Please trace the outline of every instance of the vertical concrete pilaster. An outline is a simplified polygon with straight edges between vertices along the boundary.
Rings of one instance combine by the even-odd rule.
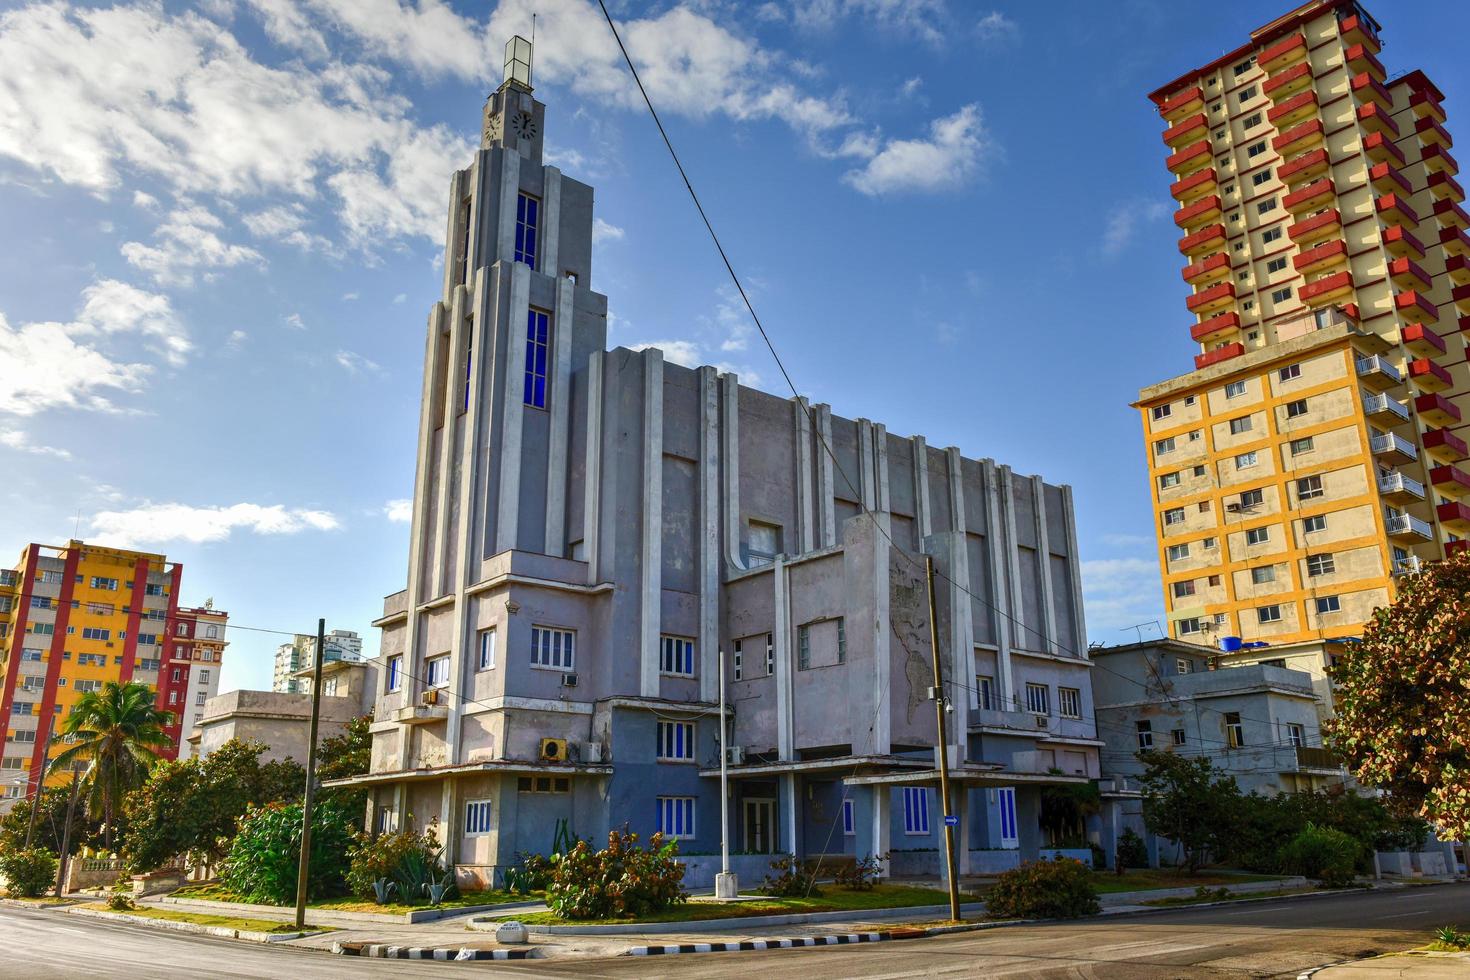
[[[915,496],[915,510],[918,538],[921,541],[932,533],[931,501],[930,497],[927,446],[924,436],[914,436],[910,441],[913,457],[914,488]]]
[[[1074,647],[1072,655],[1087,659],[1088,641],[1081,576],[1081,562],[1072,489],[1070,485],[1062,485],[1061,490],[1063,499],[1069,579],[1068,584],[1072,592],[1071,607],[1073,611]]]
[[[872,796],[871,854],[880,858],[880,869],[879,876],[885,878],[890,877],[890,861],[885,857],[890,851],[890,827],[891,791],[887,785],[874,785],[870,787]]]
[[[867,419],[857,419],[859,459],[858,470],[858,492],[863,509],[870,513],[876,512],[878,508],[875,481],[876,468],[874,458],[873,424]]]
[[[818,480],[819,510],[821,522],[821,548],[834,547],[837,542],[837,529],[835,523],[835,514],[833,458],[831,419],[830,405],[820,404],[816,406],[818,436],[820,440],[819,451]]]
[[[501,151],[500,155],[501,163],[500,202],[498,219],[496,260],[509,263],[513,259],[516,221],[516,211],[519,193],[520,170],[522,158],[519,154]]]
[[[799,396],[791,400],[794,415],[797,479],[796,477],[798,530],[801,554],[812,551],[815,546],[815,526],[817,522],[813,498],[812,463],[812,436],[809,414],[809,406],[805,398]]]
[[[1057,641],[1058,637],[1055,613],[1055,601],[1050,564],[1050,545],[1048,536],[1045,485],[1042,477],[1034,475],[1030,478],[1037,545],[1042,614],[1042,622],[1038,625],[1045,633],[1045,651],[1057,655],[1062,653]]]
[[[541,272],[556,279],[561,279],[559,260],[559,244],[562,174],[555,166],[544,166],[543,190],[540,227],[541,240],[538,261]]]
[[[1031,642],[1034,637],[1025,619],[1024,605],[1020,598],[1023,594],[1024,585],[1020,577],[1018,542],[1016,527],[1014,493],[1011,468],[1002,465],[997,467],[1005,535],[1007,590],[1010,600],[1006,608],[1011,620],[1007,621],[1007,630],[1013,635],[1013,641],[1023,649],[1034,649]]]
[[[784,556],[777,555],[772,568],[773,600],[773,623],[772,640],[775,666],[776,707],[778,754],[782,762],[795,759],[793,724],[794,665],[790,653],[790,636],[788,580]]]
[[[663,354],[657,347],[644,350],[643,434],[644,472],[641,532],[642,541],[640,622],[641,636],[640,663],[640,693],[645,697],[657,697],[659,693],[659,638],[661,627],[662,502],[663,436]]]
[[[799,856],[803,854],[802,844],[799,838],[799,830],[798,815],[800,811],[798,795],[798,779],[796,773],[784,773],[781,777],[781,799],[782,835],[785,841],[784,849]]]
[[[588,362],[588,406],[587,410],[584,470],[583,531],[584,557],[588,567],[588,582],[593,583],[600,581],[600,522],[602,439],[603,387],[605,353],[599,350],[592,353]]]
[[[495,554],[516,548],[519,520],[524,392],[519,380],[524,368],[527,337],[527,321],[529,310],[530,270],[524,263],[509,264],[510,284],[506,352],[504,370],[507,382],[504,386],[502,405],[502,437],[498,463],[500,474],[496,531]],[[505,154],[505,159],[519,161],[518,155]]]
[[[1016,695],[1013,685],[1011,654],[1013,627],[1007,615],[1010,604],[1010,582],[1005,555],[1010,542],[1005,530],[1004,507],[997,468],[993,460],[987,459],[981,461],[987,517],[987,548],[992,589],[989,599],[994,626],[994,635],[997,646],[997,684],[1002,702],[998,707],[1003,710],[1017,710]]]
[[[961,676],[953,679],[963,684],[964,697],[952,699],[955,706],[954,723],[959,745],[966,745],[970,711],[979,709],[975,662],[972,587],[969,563],[966,507],[961,452],[956,446],[945,449],[951,511],[950,520],[953,531],[949,573],[953,581],[948,583],[952,607],[950,642],[953,653],[950,662],[954,671]]]
[[[723,443],[722,460],[724,476],[723,495],[723,507],[725,518],[725,558],[735,569],[745,568],[741,547],[741,518],[739,472],[739,390],[738,376],[732,373],[721,375],[722,397],[722,429]]]
[[[720,463],[718,375],[715,367],[703,366],[697,370],[700,403],[699,484],[699,607],[700,699],[709,703],[718,699],[720,573],[720,500],[719,479]]]
[[[876,510],[880,524],[884,533],[891,537],[891,505],[889,493],[887,436],[886,427],[880,423],[874,423],[871,434],[874,460],[874,494]]]
[[[407,608],[405,661],[411,663],[418,645],[418,605],[425,601],[424,564],[422,560],[425,538],[433,532],[427,525],[434,464],[430,450],[435,414],[433,398],[442,369],[439,343],[446,311],[443,303],[434,303],[428,319],[423,386],[411,525],[407,590]],[[379,670],[377,674],[377,697],[386,694],[387,670]]]
[[[454,480],[461,453],[462,367],[468,354],[465,323],[468,305],[468,290],[462,284],[453,289],[448,321],[449,337],[446,373],[441,394],[443,423],[439,456],[436,523],[434,537],[431,589],[433,599],[453,591],[452,571],[449,567],[449,540],[454,531],[451,519],[458,501],[459,484]],[[411,672],[417,672],[416,660],[405,660]]]
[[[875,661],[874,666],[873,691],[875,714],[870,753],[882,755],[891,751],[891,676],[893,660],[891,652],[892,630],[890,615],[889,569],[890,547],[887,540],[874,530],[871,536],[873,572],[870,584],[874,634],[873,641]]]
[[[566,514],[567,464],[571,391],[571,339],[575,314],[573,283],[568,279],[558,279],[551,337],[552,346],[549,385],[550,428],[548,446],[544,552],[555,557],[564,557],[566,552],[565,518]]]

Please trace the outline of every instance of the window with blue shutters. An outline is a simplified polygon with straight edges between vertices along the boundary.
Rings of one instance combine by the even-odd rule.
[[[849,799],[842,800],[842,816],[843,832],[845,836],[855,836],[855,824],[854,801]]]
[[[693,837],[695,833],[694,812],[694,797],[679,797],[659,796],[657,800],[657,830],[667,838],[675,839]]]
[[[531,633],[532,654],[531,659],[531,666],[569,671],[575,669],[575,632],[568,630],[542,626],[533,626]]]
[[[661,673],[683,676],[694,676],[694,641],[690,638],[665,635],[661,637],[661,646],[660,669]]]
[[[466,803],[464,834],[469,835],[477,835],[489,833],[491,829],[492,800],[471,800]]]
[[[539,200],[529,195],[520,194],[518,198],[515,240],[514,261],[525,263],[533,269],[537,268],[537,258],[539,238]]]
[[[903,787],[904,820],[905,835],[929,835],[928,792],[926,787]]]
[[[695,726],[693,722],[679,722],[659,721],[657,728],[657,758],[661,761],[692,761],[695,756],[694,748]]]
[[[547,367],[549,332],[549,313],[531,308],[528,312],[524,389],[524,403],[530,407],[545,408],[547,391]]]

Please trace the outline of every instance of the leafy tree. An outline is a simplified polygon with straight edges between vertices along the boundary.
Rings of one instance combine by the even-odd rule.
[[[1217,775],[1208,757],[1186,758],[1169,752],[1145,751],[1137,754],[1146,769],[1141,779],[1144,790],[1143,815],[1147,829],[1183,847],[1186,867],[1191,874],[1197,872],[1211,851],[1221,852],[1231,836],[1241,797],[1234,777]]]
[[[173,744],[165,728],[172,720],[172,714],[155,707],[155,692],[142,683],[130,682],[125,684],[109,681],[98,691],[83,694],[63,723],[63,733],[72,744],[53,759],[52,766],[63,771],[82,761],[88,764],[82,776],[87,809],[94,820],[102,820],[107,849],[112,851],[116,830],[115,817],[120,815],[125,796],[143,783],[149,773],[161,760],[161,753]]]
[[[34,830],[33,847],[55,854],[60,852],[70,800],[70,786],[45,787],[39,795],[39,801],[35,796],[17,801],[11,810],[0,818],[0,853],[24,850],[30,826],[30,815],[33,802],[38,808]],[[89,819],[83,808],[79,806],[72,815],[72,831],[70,837],[70,851],[75,853],[85,846],[95,843],[96,828]]]
[[[284,905],[295,897],[301,844],[302,808],[301,803],[272,803],[264,806],[249,808],[239,822],[239,831],[231,846],[223,878],[228,887],[248,901]],[[308,885],[308,898],[316,898],[340,894],[345,890],[349,864],[348,853],[352,843],[352,828],[347,816],[333,804],[313,808]]]
[[[1377,609],[1360,642],[1350,647],[1328,671],[1335,685],[1335,717],[1326,725],[1330,742],[1360,782],[1389,791],[1391,803],[1440,827],[1447,838],[1470,839],[1470,690],[1465,683],[1470,674],[1470,551],[1430,565],[1422,573],[1407,577],[1391,607]]]
[[[372,737],[370,731],[373,716],[369,714],[349,721],[344,734],[323,739],[319,747],[317,773],[319,780],[324,781],[365,774],[370,770]],[[335,803],[354,820],[355,825],[361,828],[366,815],[367,789],[342,787],[325,789],[320,794],[320,799]]]
[[[187,855],[194,863],[215,864],[225,856],[237,831],[239,820],[251,804],[299,800],[304,791],[305,771],[291,759],[261,763],[260,757],[267,747],[258,742],[233,739],[205,757],[163,763],[154,769],[147,782],[128,796],[125,807],[129,827],[123,843],[123,856],[133,872],[151,871],[180,855]]]

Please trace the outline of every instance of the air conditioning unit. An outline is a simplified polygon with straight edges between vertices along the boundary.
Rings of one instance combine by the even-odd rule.
[[[1039,729],[1044,730],[1048,728],[1048,716],[1040,714],[1034,716],[1035,725]]]
[[[1239,503],[1226,503],[1226,511],[1232,513],[1239,513],[1242,509],[1242,505]]]
[[[579,682],[576,673],[565,673],[561,675],[560,686],[567,688],[575,688]]]
[[[568,757],[570,761],[592,764],[600,764],[603,760],[603,747],[600,742],[573,742],[568,745]]]
[[[421,692],[421,703],[426,706],[433,706],[439,704],[440,696],[440,691],[432,688]]]
[[[540,742],[540,749],[539,756],[542,761],[559,762],[567,761],[568,740],[556,738],[543,738]]]
[[[746,759],[746,750],[744,746],[735,745],[728,748],[728,763],[732,765],[740,765],[745,763]]]

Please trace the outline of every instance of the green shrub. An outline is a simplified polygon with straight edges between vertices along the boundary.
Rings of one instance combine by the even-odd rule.
[[[346,883],[352,893],[364,899],[375,898],[378,890],[377,884],[385,879],[393,883],[395,892],[404,903],[411,904],[426,898],[424,884],[442,882],[447,873],[440,863],[441,847],[432,835],[403,832],[373,836],[366,833],[356,834],[349,852],[350,867],[346,875]]]
[[[886,855],[870,855],[865,858],[857,859],[851,867],[843,866],[834,872],[834,882],[837,886],[848,890],[859,891],[872,890],[881,874],[884,860],[888,859]]]
[[[272,904],[286,904],[295,900],[301,839],[302,805],[294,803],[273,803],[251,808],[240,818],[239,829],[228,856],[222,877],[228,888],[248,901]],[[309,898],[329,897],[343,893],[349,867],[348,852],[352,842],[351,818],[331,803],[314,807],[307,893]]]
[[[1286,872],[1317,879],[1324,887],[1341,887],[1352,884],[1363,847],[1361,842],[1341,831],[1310,823],[1282,848],[1278,863]]]
[[[558,856],[547,892],[547,905],[559,917],[571,919],[598,919],[636,917],[657,913],[688,900],[688,894],[683,888],[684,866],[676,860],[677,841],[665,841],[661,833],[654,833],[645,849],[637,846],[638,834],[613,831],[609,833],[607,848],[594,852],[585,841],[578,841],[568,853]]]
[[[995,886],[985,897],[989,916],[997,918],[1075,918],[1097,913],[1100,908],[1090,872],[1082,862],[1069,858],[1058,857],[1054,860],[1030,862],[1000,875]]]
[[[757,890],[764,894],[775,897],[816,897],[822,894],[815,882],[815,865],[810,862],[803,862],[793,854],[784,856],[769,863],[774,874],[767,874]]]
[[[1131,829],[1125,829],[1119,839],[1117,845],[1117,852],[1125,868],[1145,868],[1149,867],[1147,848],[1145,843],[1141,837]]]
[[[0,874],[6,881],[9,895],[19,897],[39,897],[54,885],[57,872],[57,857],[49,851],[35,847],[28,849],[20,849],[0,853]]]
[[[107,909],[118,912],[126,912],[135,910],[136,906],[131,896],[131,888],[120,883],[112,889],[106,901]]]
[[[504,873],[504,881],[506,889],[516,894],[525,895],[534,892],[545,891],[549,885],[555,868],[552,860],[542,854],[521,854],[521,867],[507,869]]]

